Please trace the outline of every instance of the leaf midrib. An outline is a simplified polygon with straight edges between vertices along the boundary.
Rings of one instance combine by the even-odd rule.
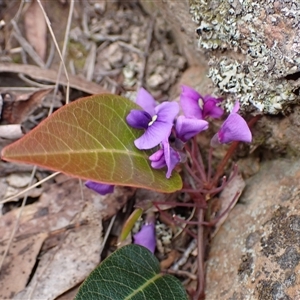
[[[141,291],[143,290],[149,285],[155,282],[158,278],[162,277],[162,275],[160,274],[158,274],[156,275],[149,280],[148,280],[142,285],[138,288],[134,290],[134,292],[129,295],[125,298],[123,299],[126,300],[130,300],[130,299]]]
[[[66,155],[79,154],[102,153],[119,154],[123,154],[129,156],[134,156],[144,158],[146,158],[144,153],[140,153],[132,151],[124,150],[118,150],[114,149],[110,150],[106,149],[86,150],[75,150],[69,149],[65,151],[47,152],[47,156],[52,155],[57,155],[68,154]],[[35,151],[35,153],[28,155],[31,156],[38,156],[45,155],[45,152],[36,153]],[[4,158],[15,157],[19,155],[13,156],[15,155],[4,155]],[[24,157],[24,154],[21,155]]]

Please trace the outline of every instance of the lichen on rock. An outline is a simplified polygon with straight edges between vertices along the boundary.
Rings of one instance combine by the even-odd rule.
[[[300,2],[296,0],[256,0],[213,0],[209,1],[199,0],[190,0],[190,11],[194,20],[198,25],[197,32],[199,36],[199,47],[211,55],[209,75],[216,89],[215,93],[223,96],[227,99],[226,106],[229,111],[236,99],[240,99],[242,110],[247,111],[259,111],[274,114],[284,111],[293,103],[299,100],[300,79]]]

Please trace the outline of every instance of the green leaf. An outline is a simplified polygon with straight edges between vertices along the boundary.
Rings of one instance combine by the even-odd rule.
[[[141,130],[134,129],[127,125],[126,118],[131,109],[140,109],[136,104],[129,100],[119,96],[106,94],[102,95],[96,95],[80,99],[63,107],[57,111],[21,139],[6,147],[2,152],[2,158],[9,161],[30,163],[44,167],[88,180],[98,181],[109,184],[141,187],[164,192],[173,192],[182,188],[182,182],[180,177],[175,171],[168,181],[165,176],[166,170],[155,170],[151,168],[148,157],[153,152],[138,150],[134,144],[134,140],[143,134]]]
[[[188,299],[185,291],[179,280],[173,276],[160,274],[160,270],[159,263],[155,256],[147,249],[138,245],[127,245],[114,252],[97,267],[89,276],[81,286],[74,300],[92,300],[96,299],[103,300],[127,300],[131,299],[138,300],[183,300]]]

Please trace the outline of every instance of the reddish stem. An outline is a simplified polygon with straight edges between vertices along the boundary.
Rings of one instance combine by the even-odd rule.
[[[188,164],[188,162],[186,162],[185,165],[185,167],[188,172],[193,178],[196,182],[202,185],[203,183],[203,182],[195,173],[190,167]]]
[[[216,218],[212,221],[208,222],[204,222],[204,220],[201,224],[205,226],[212,227],[225,215],[226,215],[234,203],[236,202],[237,198],[240,194],[240,192],[237,192],[232,200],[228,206],[223,213],[222,213]]]
[[[196,194],[201,193],[207,195],[211,195],[216,194],[223,190],[227,182],[226,183],[226,178],[224,175],[224,178],[220,187],[217,188],[205,189],[198,188],[194,189],[186,189],[184,188],[180,191],[192,194]]]
[[[198,147],[197,149],[197,143],[195,137],[192,141],[192,151],[187,143],[186,145],[185,143],[185,149],[187,152],[189,154],[192,166],[192,169],[198,171],[202,182],[206,182],[206,176],[202,158],[201,153],[198,155],[200,151],[199,150],[197,154]],[[200,164],[199,165],[198,159],[200,160]]]

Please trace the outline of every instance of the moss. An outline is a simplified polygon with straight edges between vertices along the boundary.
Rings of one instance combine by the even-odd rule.
[[[281,0],[276,1],[264,0],[257,1],[253,0],[213,0],[209,1],[195,0],[190,0],[190,11],[194,20],[198,25],[197,32],[199,36],[199,47],[209,53],[211,57],[209,76],[212,80],[216,89],[214,93],[225,96],[227,100],[225,106],[229,111],[236,99],[240,100],[242,111],[259,111],[274,114],[284,111],[293,103],[300,99],[298,95],[300,83],[295,83],[299,76],[300,53],[299,49],[300,45],[299,23],[300,19],[300,4],[298,0],[285,1]],[[293,78],[292,74],[296,74]]]

